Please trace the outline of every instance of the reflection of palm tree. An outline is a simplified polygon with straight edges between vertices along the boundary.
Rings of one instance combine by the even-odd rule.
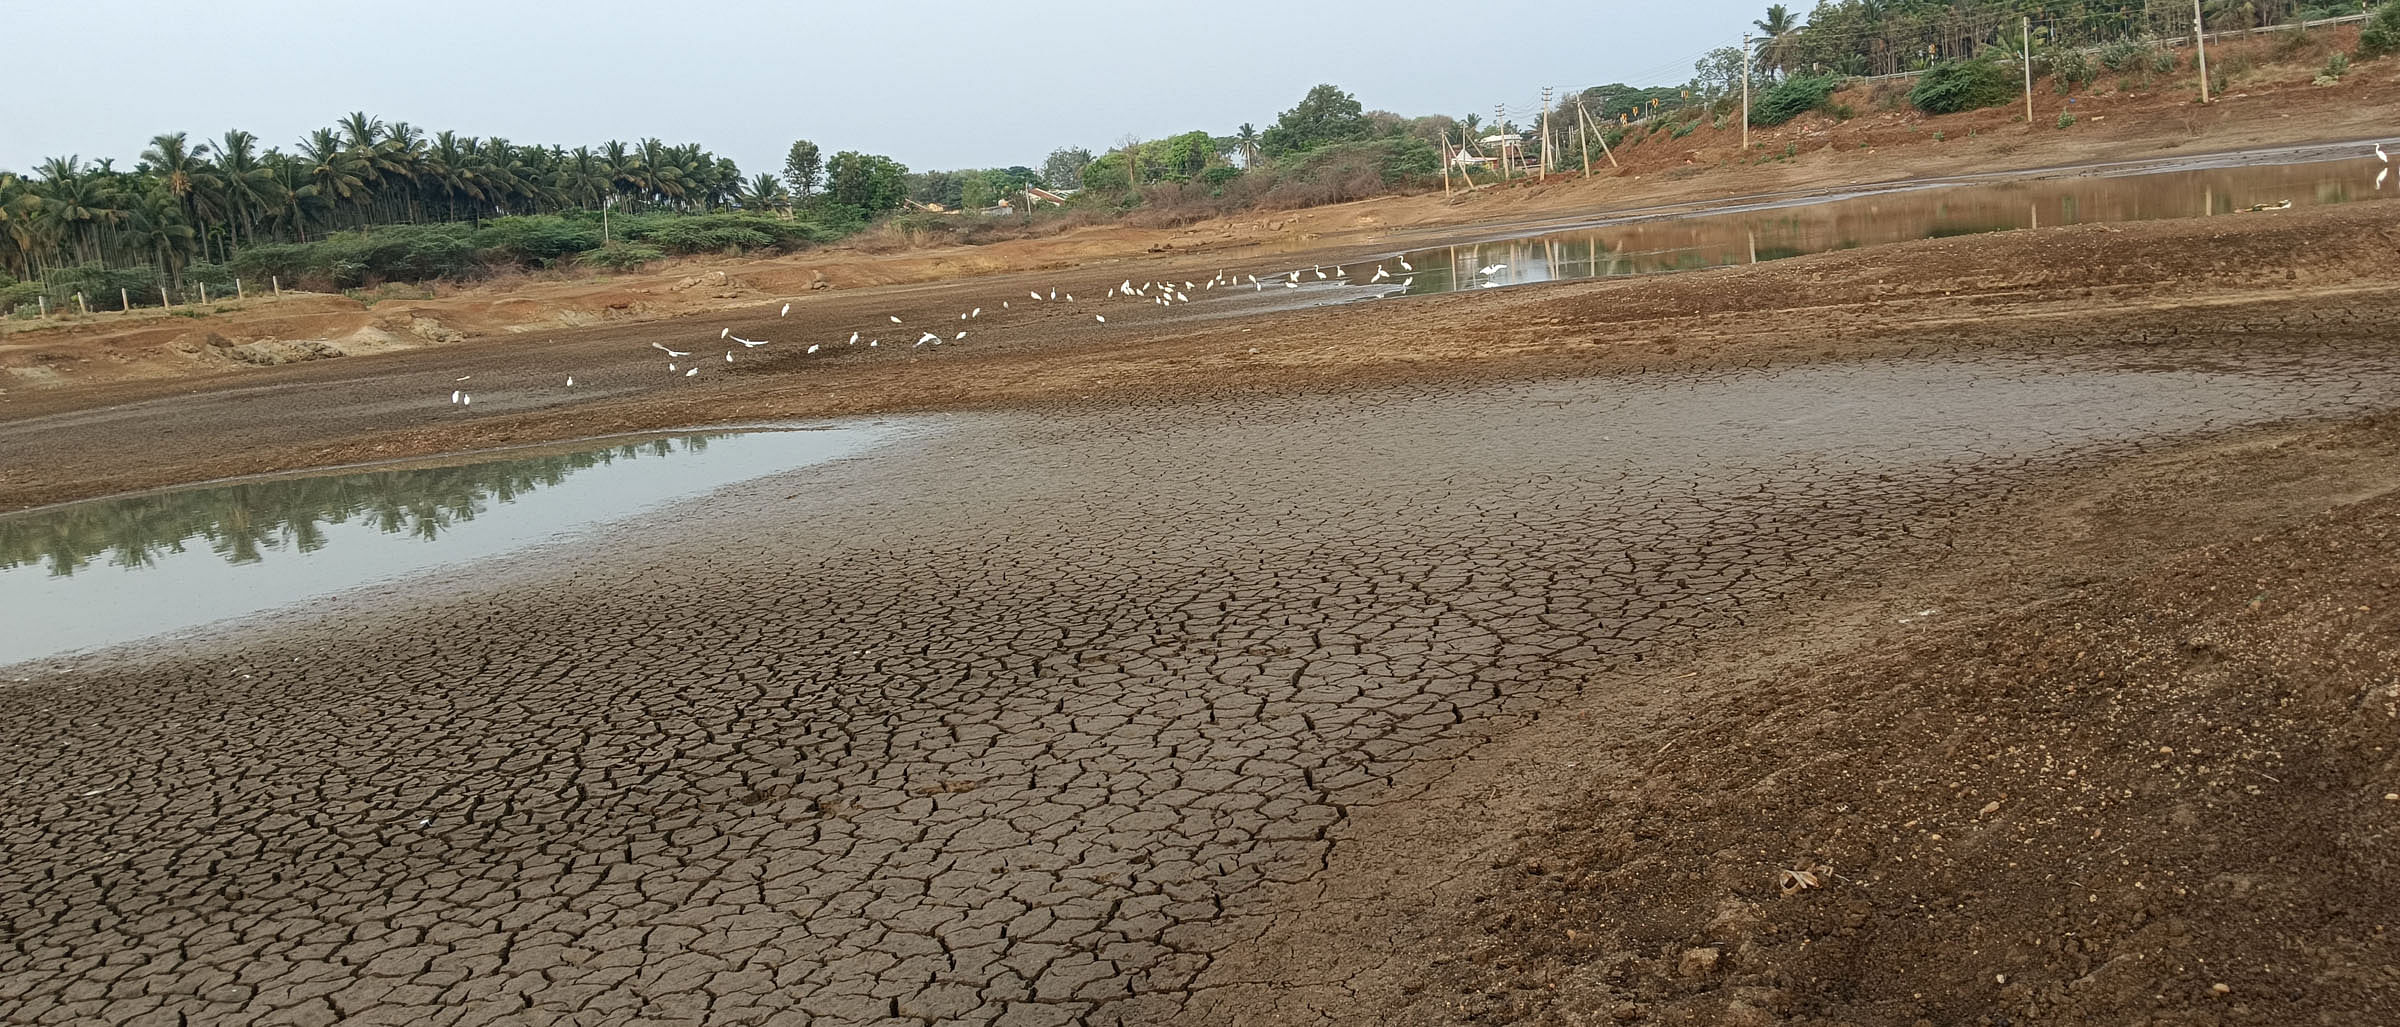
[[[161,555],[182,552],[188,539],[205,539],[211,550],[233,563],[259,562],[270,552],[316,552],[330,543],[327,526],[353,520],[388,534],[404,534],[429,541],[497,505],[564,482],[579,471],[624,460],[705,450],[709,435],[624,444],[600,450],[449,467],[407,469],[253,482],[77,504],[41,514],[0,518],[0,569],[41,564],[53,575],[71,575],[105,552],[112,565],[130,568],[151,566]]]

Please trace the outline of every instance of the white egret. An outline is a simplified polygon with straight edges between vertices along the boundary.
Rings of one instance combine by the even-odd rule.
[[[963,340],[967,333],[963,331],[957,333],[952,341]]]
[[[1104,315],[1095,315],[1095,320],[1100,323],[1106,323],[1106,319]]]
[[[659,343],[653,342],[651,345],[655,348],[665,353],[671,357],[679,358],[691,355],[687,352],[673,350]]]
[[[2382,162],[2387,164],[2391,161],[2389,155],[2384,151],[2379,142],[2376,142],[2373,147],[2374,155]]]
[[[854,331],[846,344],[854,346],[860,337],[861,333]]]
[[[461,399],[461,405],[471,405],[472,399],[471,395],[466,395],[462,394]]]
[[[817,352],[820,346],[812,344],[805,349],[805,354],[813,354]]]
[[[1400,284],[1400,289],[1405,290],[1409,288],[1413,283],[1413,275],[1404,279]]]
[[[896,324],[901,323],[901,319],[897,316],[887,315],[891,323]]]
[[[1399,258],[1398,262],[1404,271],[1413,271],[1413,266],[1404,258]]]
[[[724,354],[725,361],[729,363],[734,362],[734,355],[732,351],[729,351]]]
[[[1033,299],[1038,301],[1042,299],[1041,294],[1037,291],[1029,290],[1029,296]]]
[[[454,390],[450,399],[450,403],[458,404],[463,394],[460,390]]]
[[[788,316],[792,304],[788,303],[783,304],[779,317]]]
[[[1388,271],[1382,266],[1378,265],[1375,274],[1370,280],[1371,284],[1384,278],[1389,277]]]
[[[1312,269],[1314,272],[1317,279],[1324,280],[1328,278],[1328,275],[1321,269]]]
[[[570,375],[566,377],[566,386],[570,388],[574,386],[574,377]]]
[[[696,376],[699,368],[695,367],[685,371],[684,376],[688,378],[689,377]]]
[[[730,337],[730,327],[726,327],[721,329],[720,336],[721,340]]]
[[[976,307],[971,310],[969,316],[972,317],[980,317],[981,307]]]

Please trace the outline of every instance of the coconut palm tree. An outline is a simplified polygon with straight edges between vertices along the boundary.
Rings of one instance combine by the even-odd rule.
[[[155,188],[137,198],[130,206],[125,234],[133,248],[154,258],[158,268],[168,276],[170,288],[178,291],[182,288],[181,273],[191,257],[196,234],[190,222],[186,220],[182,206],[170,192],[162,188]]]
[[[255,135],[236,129],[225,132],[216,146],[218,157],[219,207],[244,241],[255,240],[256,213],[261,204],[268,174],[258,160]]]
[[[206,162],[207,144],[189,146],[184,131],[155,136],[141,158],[149,174],[156,178],[183,211],[189,221],[198,222],[197,198],[208,194],[221,186],[214,168]]]
[[[299,143],[301,159],[307,162],[310,182],[315,186],[317,197],[329,207],[336,209],[362,210],[368,193],[359,152],[344,145],[334,129],[320,128]],[[363,229],[365,223],[362,216],[355,221]]]
[[[1793,32],[1801,26],[1784,4],[1777,3],[1768,7],[1765,18],[1754,22],[1754,26],[1766,37],[1758,46],[1758,58],[1760,66],[1780,71],[1788,70],[1789,56]]]
[[[1245,170],[1256,165],[1261,132],[1252,123],[1243,123],[1238,128],[1233,137],[1240,149]]]
[[[777,176],[767,173],[761,173],[747,182],[737,181],[734,200],[743,210],[780,210],[789,208],[791,200],[787,187]]]

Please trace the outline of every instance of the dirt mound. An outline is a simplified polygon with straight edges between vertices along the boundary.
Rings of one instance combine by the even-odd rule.
[[[2387,1023],[2400,978],[2389,928],[2400,915],[2400,855],[2389,844],[2400,796],[2400,503],[2389,468],[2400,424],[2389,418],[2336,435],[2381,456],[2304,486],[2375,495],[2249,535],[2240,511],[2155,496],[2142,520],[2121,523],[2177,555],[2122,580],[2068,582],[2051,601],[1954,624],[1941,608],[1901,612],[1892,635],[1848,658],[1731,681],[1657,752],[1632,758],[1532,831],[1492,875],[1469,953],[1418,982],[1417,1019],[1479,1022],[2184,1024]],[[2272,492],[2277,465],[2308,458],[2269,451],[2236,468]]]

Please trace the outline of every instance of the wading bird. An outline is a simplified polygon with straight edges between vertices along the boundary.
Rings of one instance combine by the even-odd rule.
[[[783,304],[779,317],[787,316],[791,308],[791,304],[787,303]]]
[[[659,343],[653,342],[651,345],[655,348],[665,353],[671,357],[680,358],[691,355],[687,352],[673,350]]]

